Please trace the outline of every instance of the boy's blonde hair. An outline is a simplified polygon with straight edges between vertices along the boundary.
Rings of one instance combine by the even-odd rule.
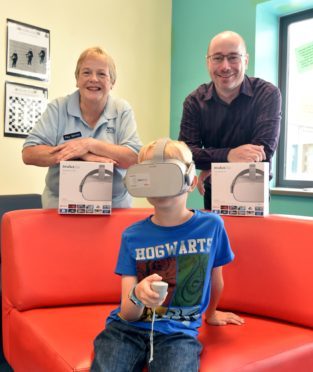
[[[83,51],[79,57],[76,67],[75,71],[75,75],[76,79],[78,78],[80,69],[83,62],[88,56],[93,55],[100,55],[105,57],[109,70],[110,78],[112,85],[114,85],[116,81],[116,67],[113,58],[106,52],[101,48],[97,46],[95,47],[91,47]]]
[[[169,139],[165,146],[164,151],[164,159],[174,159],[179,160],[185,164],[189,166],[192,162],[192,153],[187,145],[182,141],[178,141]],[[150,160],[153,158],[155,146],[156,146],[157,140],[155,140],[146,145],[142,147],[138,155],[138,162],[140,163],[146,160]]]

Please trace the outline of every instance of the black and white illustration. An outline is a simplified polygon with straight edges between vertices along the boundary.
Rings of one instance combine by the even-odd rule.
[[[5,87],[5,119],[4,136],[25,138],[42,114],[46,107],[48,92],[46,88],[37,87],[28,85],[6,82]]]
[[[48,81],[49,80],[50,64],[50,47],[50,33],[48,30],[11,20],[7,19],[7,74],[20,76],[24,76],[29,78]]]

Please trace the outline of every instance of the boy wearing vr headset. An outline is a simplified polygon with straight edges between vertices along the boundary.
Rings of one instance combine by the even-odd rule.
[[[113,311],[107,319],[106,329],[99,334],[95,341],[95,355],[91,371],[121,372],[130,371],[141,371],[147,363],[149,371],[161,372],[171,372],[175,370],[182,372],[199,371],[199,356],[202,348],[197,336],[204,311],[207,322],[212,325],[243,324],[245,320],[234,314],[215,310],[223,287],[222,266],[234,259],[224,227],[222,219],[217,215],[197,210],[189,210],[186,205],[188,193],[193,191],[197,184],[197,178],[192,160],[192,153],[184,142],[162,139],[144,146],[139,153],[139,164],[130,167],[126,180],[128,191],[139,196],[145,196],[154,207],[154,214],[148,218],[132,225],[124,231],[115,273],[122,275],[122,295],[120,307]],[[159,295],[157,286],[167,288],[167,292]],[[153,180],[158,183],[157,189],[152,186]],[[171,184],[176,185],[174,190]]]

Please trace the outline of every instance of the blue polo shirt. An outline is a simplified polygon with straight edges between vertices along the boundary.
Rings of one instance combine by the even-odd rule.
[[[23,148],[38,145],[44,145],[55,146],[66,142],[75,138],[85,138],[90,137],[110,143],[128,147],[138,154],[142,144],[138,136],[136,128],[136,123],[133,111],[129,104],[124,100],[110,96],[109,97],[103,112],[94,128],[89,127],[83,118],[80,110],[79,101],[80,97],[78,89],[71,95],[53,100],[49,105],[26,139]],[[46,185],[43,194],[43,204],[45,208],[58,208],[59,184],[59,165],[49,166],[45,181]],[[120,168],[114,167],[112,208],[124,208],[130,207],[130,197],[124,185],[123,180],[126,170]]]

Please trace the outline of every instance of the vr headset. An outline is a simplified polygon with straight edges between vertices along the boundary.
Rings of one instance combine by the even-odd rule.
[[[176,159],[164,159],[164,150],[169,138],[165,138],[157,141],[152,159],[132,166],[127,169],[126,175],[124,181],[126,187],[130,195],[134,197],[168,197],[180,195],[188,190],[191,185],[195,175],[195,166],[193,162],[188,166],[182,162]]]
[[[231,192],[236,200],[240,202],[264,202],[264,189],[263,191],[264,183],[264,172],[261,170],[256,168],[256,164],[250,164],[248,169],[243,170],[236,176],[232,182],[231,187]]]
[[[81,182],[79,186],[79,190],[82,194],[83,198],[90,201],[99,200],[107,200],[111,198],[112,192],[112,186],[113,174],[111,170],[106,169],[104,164],[99,165],[99,169],[95,169],[87,173]]]

